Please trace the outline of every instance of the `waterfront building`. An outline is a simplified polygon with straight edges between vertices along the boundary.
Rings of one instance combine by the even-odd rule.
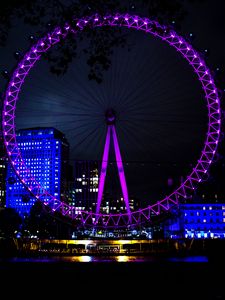
[[[166,230],[170,233],[170,237],[175,237],[196,238],[225,238],[225,203],[193,203],[189,204],[185,203],[180,205],[179,209],[179,213],[175,214],[175,217],[170,219],[169,226],[167,223]]]
[[[30,169],[31,173],[37,180],[45,190],[47,190],[52,195],[59,199],[63,199],[65,193],[69,160],[69,145],[63,133],[56,129],[51,127],[35,127],[37,128],[22,129],[17,131],[17,142],[26,166]],[[35,198],[30,194],[17,177],[11,165],[8,163],[6,186],[6,206],[15,208],[19,214],[23,215],[25,214],[29,214],[31,208],[35,202]],[[21,166],[20,175],[25,176],[24,166]],[[47,197],[44,201],[48,201]]]

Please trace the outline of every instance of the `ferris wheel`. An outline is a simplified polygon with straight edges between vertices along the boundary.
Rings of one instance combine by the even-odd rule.
[[[150,19],[126,14],[104,15],[106,16],[95,15],[73,20],[73,24],[67,24],[62,27],[57,27],[42,38],[34,45],[30,49],[21,60],[15,70],[8,84],[5,95],[2,116],[2,123],[4,142],[7,153],[11,164],[17,176],[30,193],[45,205],[51,207],[53,211],[60,211],[62,215],[67,216],[80,223],[87,226],[96,226],[109,228],[120,227],[125,227],[129,225],[135,225],[150,221],[153,215],[160,215],[163,211],[168,211],[179,204],[182,199],[189,198],[198,185],[204,178],[212,162],[218,146],[221,127],[221,113],[220,102],[217,89],[212,74],[200,54],[193,48],[191,44],[173,30]],[[45,52],[58,43],[66,38],[69,33],[77,34],[87,27],[93,29],[107,27],[122,27],[144,32],[162,40],[176,50],[189,64],[198,78],[205,96],[208,115],[208,123],[207,132],[203,147],[197,161],[190,172],[183,181],[180,186],[167,196],[146,207],[139,209],[135,211],[131,211],[129,204],[129,199],[124,170],[116,132],[115,124],[116,114],[110,109],[106,111],[107,132],[100,176],[96,211],[88,211],[84,210],[77,213],[76,209],[66,203],[61,201],[44,188],[30,171],[23,158],[16,139],[15,120],[16,105],[25,79],[30,71]],[[100,212],[101,203],[103,192],[107,166],[110,140],[112,134],[123,197],[126,207],[126,212],[105,214]],[[23,172],[19,171],[23,168]]]

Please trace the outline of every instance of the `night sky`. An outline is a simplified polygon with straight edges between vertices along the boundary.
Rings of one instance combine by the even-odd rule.
[[[70,144],[71,165],[75,159],[101,160],[106,132],[106,127],[104,115],[107,108],[112,108],[117,112],[116,127],[122,157],[124,162],[129,194],[140,199],[145,203],[154,202],[176,187],[189,172],[192,166],[200,156],[206,136],[207,128],[207,110],[203,92],[200,83],[185,59],[173,48],[148,34],[130,30],[122,29],[127,34],[129,47],[121,48],[116,48],[112,56],[112,66],[104,75],[104,81],[100,84],[88,80],[88,67],[81,51],[79,57],[71,65],[66,75],[60,77],[50,74],[47,63],[42,59],[32,70],[23,86],[17,106],[16,129],[40,126],[52,126],[62,131],[66,136]],[[194,4],[182,24],[182,31],[187,38],[193,32],[193,46],[203,52],[207,49],[206,63],[216,72],[216,68],[225,69],[225,2],[221,0],[210,1]],[[16,64],[13,54],[16,50],[25,51],[28,47],[28,36],[35,31],[19,23],[12,31],[6,48],[0,49],[0,68],[11,70]],[[106,182],[108,191],[119,191],[119,186],[113,150],[111,148],[109,172]],[[1,77],[0,84],[1,90],[5,88],[6,81]]]

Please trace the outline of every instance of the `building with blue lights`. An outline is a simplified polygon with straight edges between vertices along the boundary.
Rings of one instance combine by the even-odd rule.
[[[45,190],[59,199],[64,198],[68,175],[69,155],[69,144],[63,133],[56,129],[51,127],[35,127],[37,128],[22,129],[17,131],[17,142],[21,152],[24,161],[28,169],[30,169],[31,173],[37,180]],[[6,184],[6,207],[12,207],[16,209],[18,213],[22,215],[29,214],[31,208],[35,202],[35,198],[25,188],[16,175],[11,165],[9,164],[7,169]],[[23,166],[21,166],[20,174],[23,176]]]
[[[225,238],[225,204],[221,204],[215,203],[211,204],[207,204],[186,204],[182,206],[182,214],[183,220],[182,220],[184,228],[184,234],[186,238],[190,237],[205,238]]]
[[[225,203],[195,203],[189,204],[180,204],[179,211],[172,222],[170,219],[170,223],[166,230],[168,230],[170,237],[199,238],[225,238]]]

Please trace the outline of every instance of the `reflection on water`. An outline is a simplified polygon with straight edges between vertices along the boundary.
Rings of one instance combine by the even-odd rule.
[[[64,256],[63,261],[72,262],[140,262],[149,261],[151,260],[150,257],[138,256],[133,256],[120,255],[116,256],[79,256],[65,257]]]
[[[32,262],[42,263],[46,263],[63,262],[67,263],[86,262],[97,262],[102,263],[109,262],[107,263],[113,262],[117,262],[121,263],[126,262],[140,263],[149,262],[163,262],[161,261],[170,262],[185,262],[189,263],[194,262],[203,263],[208,262],[208,258],[205,256],[195,256],[173,257],[164,257],[166,258],[151,256],[133,256],[135,255],[129,256],[125,255],[111,256],[97,256],[82,255],[78,256],[61,256],[43,257],[39,257],[25,258],[17,257],[7,260],[13,262],[27,262],[34,263]]]
[[[171,257],[169,260],[169,261],[174,262],[208,262],[208,258],[205,256],[188,256],[186,257],[181,257],[183,258],[177,257]]]

